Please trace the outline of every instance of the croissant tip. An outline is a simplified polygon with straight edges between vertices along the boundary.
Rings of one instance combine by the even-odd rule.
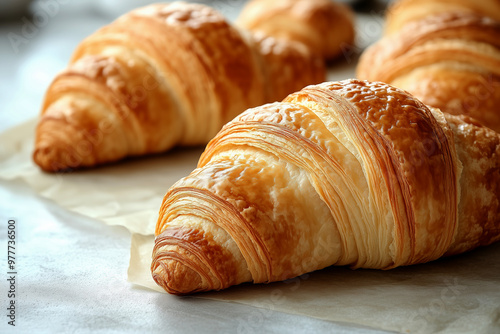
[[[49,147],[45,147],[41,148],[37,147],[34,151],[32,156],[33,160],[43,171],[48,172],[54,172],[58,170],[54,167],[56,166],[51,166],[49,156],[53,155],[52,151],[54,150]]]
[[[154,281],[168,293],[176,295],[185,295],[204,290],[203,285],[203,281],[199,273],[198,273],[182,262],[172,259],[163,259],[159,262],[155,261],[153,263],[152,274]]]
[[[36,147],[34,151],[32,156],[33,160],[43,171],[48,172],[56,172],[67,171],[72,169],[67,163],[63,163],[63,160],[61,159],[61,155],[57,148],[48,146],[43,147]]]

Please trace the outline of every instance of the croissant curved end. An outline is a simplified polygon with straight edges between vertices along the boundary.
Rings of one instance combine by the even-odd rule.
[[[57,152],[55,148],[51,147],[39,147],[34,150],[33,155],[33,161],[44,171],[49,172],[56,171],[57,169],[55,165],[53,167],[49,161],[54,161],[54,157],[57,157]]]
[[[54,172],[67,170],[73,168],[84,166],[92,166],[95,162],[94,146],[89,142],[83,142],[78,140],[78,132],[71,127],[66,127],[59,137],[54,137],[47,134],[46,129],[52,130],[56,126],[47,126],[38,132],[34,151],[33,152],[33,161],[43,170],[47,172]],[[82,145],[72,145],[71,142],[79,143]]]
[[[204,291],[217,290],[239,283],[235,279],[234,261],[228,252],[211,240],[210,233],[201,229],[192,229],[188,227],[171,227],[166,228],[163,232],[156,237],[151,266],[152,276],[156,283],[172,294],[181,295]]]
[[[196,291],[205,290],[203,286],[203,281],[199,273],[189,267],[180,261],[172,259],[166,259],[162,261],[154,261],[152,268],[152,275],[154,280],[157,284],[165,289],[169,294],[182,295]]]

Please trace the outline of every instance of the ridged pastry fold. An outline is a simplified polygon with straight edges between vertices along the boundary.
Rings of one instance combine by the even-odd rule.
[[[244,282],[264,283],[283,280],[332,265],[346,265],[356,268],[389,269],[398,266],[422,263],[491,243],[500,238],[498,202],[495,197],[499,189],[488,186],[486,170],[470,164],[479,153],[470,142],[474,140],[489,148],[482,160],[490,175],[499,171],[498,146],[500,135],[468,119],[450,116],[428,107],[406,92],[383,83],[353,80],[309,86],[277,103],[268,104],[245,111],[230,122],[211,140],[193,172],[173,185],[165,196],[158,219],[152,269],[154,280],[171,293],[178,294],[221,289]],[[195,235],[208,235],[204,242],[195,242],[196,252],[186,246]],[[183,240],[183,247],[165,246],[171,238]],[[474,178],[479,193],[471,192],[469,188]],[[182,284],[187,270],[183,266],[190,268],[188,283]],[[478,206],[478,194],[489,198]],[[211,247],[203,249],[206,241]]]
[[[218,132],[223,125],[247,108],[282,99],[288,94],[309,84],[325,81],[325,70],[323,61],[300,43],[281,40],[237,28],[216,11],[207,6],[182,2],[154,4],[131,11],[83,40],[74,51],[69,66],[56,77],[47,91],[36,133],[34,160],[45,172],[94,166],[131,157],[163,152],[177,145],[204,145]],[[87,151],[75,149],[81,146],[89,146]],[[87,140],[89,136],[98,137],[100,140]]]
[[[431,16],[447,13],[462,13],[490,17],[496,20],[500,20],[500,3],[496,0],[483,0],[479,1],[475,0],[395,0],[387,7],[385,18],[385,34],[391,34],[400,31],[404,26]]]
[[[466,115],[474,118],[495,131],[500,131],[500,117],[498,111],[500,104],[500,22],[490,17],[467,11],[444,11],[405,24],[397,31],[385,36],[364,51],[357,66],[357,78],[366,80],[382,81],[408,91],[424,103],[448,113],[456,115]],[[394,14],[389,11],[388,16],[392,18]],[[406,7],[401,5],[401,10]]]
[[[251,0],[246,3],[235,24],[249,30],[260,32],[281,39],[299,42],[307,46],[309,50],[327,60],[338,58],[348,52],[354,45],[355,33],[354,14],[350,7],[340,2],[329,0]]]

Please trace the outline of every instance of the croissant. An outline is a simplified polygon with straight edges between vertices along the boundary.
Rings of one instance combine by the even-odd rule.
[[[338,57],[353,45],[355,36],[354,23],[354,16],[352,10],[345,5],[331,0],[251,0],[245,6],[235,23],[242,27],[254,31],[261,31],[267,35],[282,39],[302,42],[313,52],[321,56],[326,60],[331,60]]]
[[[438,14],[406,25],[398,32],[383,38],[363,52],[357,66],[357,78],[373,81],[382,81],[406,90],[426,104],[439,108],[445,112],[458,115],[463,114],[471,116],[492,129],[500,131],[500,49],[500,21],[470,13],[456,12]]]
[[[500,21],[500,2],[496,0],[411,0],[396,0],[387,9],[385,17],[385,34],[390,34],[400,31],[402,27],[408,23],[420,20],[433,15],[452,12],[466,12],[476,14],[480,16],[487,16]]]
[[[151,269],[154,280],[169,293],[182,294],[221,289],[244,282],[264,283],[283,280],[332,265],[385,269],[425,262],[464,252],[500,240],[500,135],[468,117],[448,115],[428,107],[406,92],[385,83],[351,80],[309,86],[277,103],[268,104],[247,110],[225,126],[208,145],[195,170],[170,188],[164,198],[159,214]]]
[[[224,124],[249,107],[280,100],[290,93],[309,84],[325,81],[324,63],[299,42],[282,41],[257,33],[253,34],[236,28],[215,10],[203,5],[176,2],[167,4],[156,4],[133,10],[83,40],[75,50],[68,68],[58,75],[47,90],[36,132],[34,160],[44,171],[56,171],[96,165],[116,161],[124,158],[166,151],[176,145],[195,145],[206,144]]]

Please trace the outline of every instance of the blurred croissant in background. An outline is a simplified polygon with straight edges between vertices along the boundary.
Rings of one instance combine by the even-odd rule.
[[[454,12],[459,12],[473,14],[480,16],[487,16],[499,21],[500,19],[500,2],[497,0],[396,0],[391,3],[387,10],[385,24],[385,34],[391,34],[397,32],[403,28],[406,24],[439,14]]]
[[[452,114],[470,116],[496,131],[500,132],[500,20],[500,1],[421,1],[401,0],[390,7],[387,13],[387,35],[370,47],[362,54],[357,67],[357,77],[361,79],[383,81],[408,91],[427,104]]]
[[[288,94],[309,84],[325,81],[325,70],[323,60],[305,44],[292,39],[284,40],[271,37],[261,32],[252,33],[230,23],[216,11],[204,5],[175,2],[167,4],[155,4],[131,11],[82,41],[75,51],[67,69],[56,77],[47,91],[36,133],[34,160],[44,171],[57,171],[92,166],[115,161],[128,157],[163,152],[177,145],[202,145],[207,143],[224,124],[249,107],[282,99]],[[320,27],[326,31],[339,29],[338,23]],[[315,0],[308,5],[314,7],[323,0]],[[333,8],[339,5],[331,2]],[[307,32],[314,33],[314,27]]]
[[[319,55],[328,61],[339,57],[347,49],[353,45],[355,34],[353,21],[354,16],[350,8],[345,5],[327,0],[252,0],[247,3],[238,19],[237,24],[251,31],[258,31],[277,38],[292,41],[299,41],[308,46],[310,50]]]

